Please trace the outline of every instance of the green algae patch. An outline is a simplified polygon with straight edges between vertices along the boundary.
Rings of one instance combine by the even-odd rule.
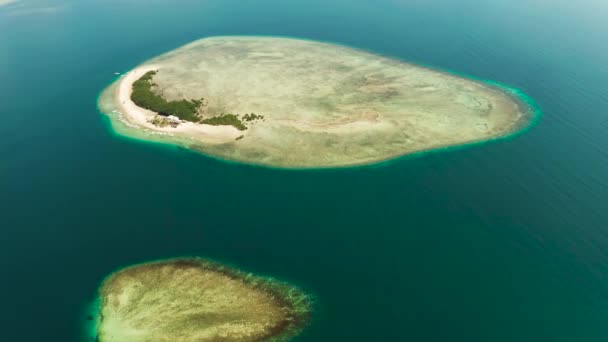
[[[99,103],[103,113],[109,114],[116,132],[129,137],[178,145],[220,159],[278,168],[311,169],[356,166],[375,164],[405,156],[478,144],[516,136],[537,121],[538,112],[529,106],[530,99],[520,92],[495,83],[413,64],[358,49],[328,43],[289,38],[228,36],[202,39],[152,59],[138,66],[119,79],[102,94]],[[158,119],[159,112],[140,107],[132,101],[133,83],[151,73],[154,78],[154,94],[173,104],[205,99],[196,109],[197,122]]]
[[[102,342],[151,342],[176,341],[191,342],[218,341],[227,342],[270,341],[277,342],[286,341],[300,333],[310,321],[312,306],[311,297],[298,288],[271,278],[262,277],[205,259],[195,258],[180,258],[141,264],[125,268],[107,277],[99,289],[98,312],[96,320],[97,339]]]

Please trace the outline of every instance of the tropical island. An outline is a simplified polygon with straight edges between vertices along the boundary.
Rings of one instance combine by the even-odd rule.
[[[370,164],[418,152],[491,140],[512,135],[529,125],[536,115],[524,95],[509,88],[415,65],[344,46],[305,40],[269,37],[214,37],[199,40],[153,59],[122,76],[102,93],[98,103],[102,112],[108,114],[115,131],[125,136],[180,145],[222,159],[283,168],[320,168]]]
[[[96,339],[101,342],[121,342],[176,341],[189,342],[220,341],[230,342],[267,341],[279,342],[288,340],[298,334],[309,322],[313,303],[309,296],[297,288],[270,278],[265,278],[211,261],[198,258],[185,258],[145,263],[125,268],[109,276],[100,286],[96,330]]]

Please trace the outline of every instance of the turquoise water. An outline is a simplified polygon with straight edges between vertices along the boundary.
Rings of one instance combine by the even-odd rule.
[[[2,280],[0,286],[2,341],[85,341],[83,314],[103,277],[120,267],[148,260],[185,255],[205,256],[297,284],[317,295],[315,321],[297,341],[605,341],[608,336],[608,152],[608,113],[606,25],[607,4],[591,0],[576,3],[513,0],[417,1],[394,0],[304,1],[193,1],[124,1],[24,2],[25,6],[0,8],[0,209]],[[121,139],[112,134],[96,108],[96,97],[115,75],[161,53],[206,36],[233,34],[278,35],[335,42],[510,85],[533,97],[545,115],[533,129],[514,139],[398,160],[378,167],[319,171],[285,171],[221,162],[175,147]]]

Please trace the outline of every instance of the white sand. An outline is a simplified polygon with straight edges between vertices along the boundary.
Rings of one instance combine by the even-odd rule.
[[[212,144],[224,143],[233,141],[238,137],[245,134],[234,127],[225,125],[217,126],[187,122],[182,122],[176,127],[158,127],[150,122],[157,114],[149,110],[140,107],[131,101],[132,84],[148,72],[159,68],[155,65],[147,65],[136,68],[123,76],[118,86],[116,96],[121,111],[125,120],[131,123],[154,131],[170,133],[177,135],[195,138],[199,141]]]

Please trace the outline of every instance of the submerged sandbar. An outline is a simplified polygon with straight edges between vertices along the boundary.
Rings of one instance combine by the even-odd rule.
[[[308,40],[268,37],[216,37],[199,40],[146,62],[123,76],[107,89],[100,98],[100,109],[109,115],[117,132],[129,136],[178,144],[212,156],[235,161],[285,168],[316,168],[369,164],[417,152],[494,139],[512,134],[527,126],[533,118],[532,110],[512,93],[495,85],[418,66],[353,48]],[[168,103],[189,102],[199,105],[187,119],[142,108],[133,102],[133,84],[148,74],[152,91]],[[254,121],[248,118],[255,113]]]
[[[113,274],[104,281],[100,289],[97,329],[97,339],[101,342],[123,342],[178,341],[189,342],[220,341],[233,342],[263,341],[285,341],[298,334],[309,321],[312,303],[310,297],[297,288],[270,278],[264,278],[210,261],[197,258],[187,258],[154,262],[131,266]]]

